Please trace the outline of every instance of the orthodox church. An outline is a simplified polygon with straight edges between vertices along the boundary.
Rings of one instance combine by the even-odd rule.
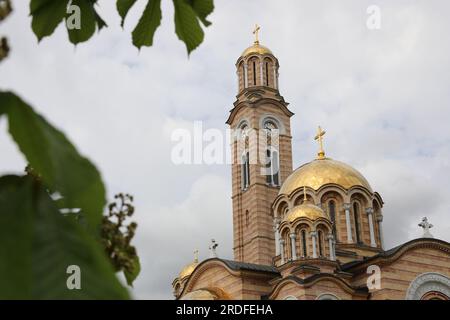
[[[238,94],[226,122],[235,133],[231,142],[233,158],[232,173],[233,244],[234,260],[226,260],[215,257],[199,262],[197,257],[181,271],[172,284],[176,299],[258,299],[317,300],[438,299],[450,300],[450,243],[433,238],[428,230],[432,226],[425,218],[420,225],[424,230],[424,236],[386,251],[383,242],[383,200],[361,173],[349,165],[326,156],[322,144],[325,132],[320,127],[315,138],[319,143],[319,152],[315,158],[293,171],[290,119],[293,115],[279,90],[278,79],[279,62],[270,50],[258,42],[258,26],[255,30],[256,40],[237,60]],[[262,156],[267,161],[254,160]]]

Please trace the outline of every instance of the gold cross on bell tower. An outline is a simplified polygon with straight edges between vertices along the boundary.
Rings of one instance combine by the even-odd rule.
[[[257,24],[255,24],[255,29],[253,31],[254,36],[255,34],[255,39],[254,44],[257,45],[259,44],[259,36],[260,26]]]
[[[323,136],[325,135],[326,131],[322,130],[323,129],[319,126],[318,125],[318,130],[316,135],[314,139],[318,141],[319,142],[319,146],[318,159],[324,159],[325,157],[325,153],[323,149]]]

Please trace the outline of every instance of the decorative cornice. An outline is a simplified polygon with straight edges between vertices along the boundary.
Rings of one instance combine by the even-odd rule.
[[[401,245],[373,256],[362,261],[356,261],[347,263],[342,266],[342,270],[351,272],[356,273],[361,271],[365,272],[368,265],[372,264],[385,265],[389,264],[393,262],[398,259],[410,250],[414,249],[423,248],[430,248],[442,251],[450,255],[450,243],[442,240],[437,239],[425,238],[420,238],[412,240]]]

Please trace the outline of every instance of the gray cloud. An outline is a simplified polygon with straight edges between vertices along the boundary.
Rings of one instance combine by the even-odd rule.
[[[0,65],[0,86],[17,92],[53,123],[64,130],[78,148],[99,166],[110,195],[122,191],[134,194],[136,199],[138,228],[136,243],[144,267],[133,292],[137,298],[171,298],[171,282],[183,266],[192,260],[192,251],[197,248],[206,259],[209,240],[214,237],[220,244],[220,256],[232,257],[231,181],[229,165],[173,165],[170,160],[172,128],[189,127],[195,119],[204,121],[204,126],[225,129],[224,123],[236,94],[235,61],[252,40],[251,29],[255,21],[262,25],[261,40],[280,60],[280,90],[296,114],[292,119],[294,156],[294,167],[313,159],[317,147],[312,139],[317,125],[321,124],[327,130],[326,151],[330,157],[347,162],[360,170],[385,200],[384,225],[386,242],[389,247],[421,235],[417,224],[425,214],[435,226],[432,230],[436,237],[450,241],[450,162],[449,92],[450,74],[450,43],[445,33],[450,26],[446,15],[450,8],[447,1],[376,1],[382,11],[382,30],[371,31],[366,28],[366,8],[372,1],[216,1],[216,9],[211,18],[213,25],[207,29],[204,43],[188,60],[184,46],[175,36],[172,17],[173,9],[169,1],[163,2],[163,22],[155,37],[155,46],[137,51],[131,44],[130,33],[145,3],[141,1],[131,12],[123,32],[112,1],[100,1],[100,11],[111,27],[75,49],[68,43],[65,31],[60,27],[55,34],[38,45],[31,31],[26,1],[14,3],[16,11],[2,26],[2,32],[9,37],[13,51],[10,58]],[[22,171],[25,162],[5,133],[5,122],[0,120],[1,173]]]

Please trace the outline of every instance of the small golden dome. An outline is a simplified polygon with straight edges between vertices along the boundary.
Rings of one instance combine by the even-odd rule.
[[[180,280],[186,277],[190,276],[197,266],[199,262],[195,261],[187,265],[183,268],[179,274],[179,278]]]
[[[304,187],[305,186],[317,190],[322,186],[329,183],[338,185],[346,189],[348,189],[354,186],[361,186],[372,192],[372,190],[368,182],[361,173],[345,163],[327,158],[314,160],[301,166],[297,169],[286,179],[281,188],[279,194],[284,194],[288,195],[300,187]]]
[[[258,44],[260,43],[256,42],[253,45],[249,47],[242,53],[241,57],[245,57],[251,54],[258,54],[262,55],[267,54],[272,54],[271,50],[264,46]]]
[[[288,211],[286,215],[283,219],[284,221],[293,222],[297,219],[303,217],[308,218],[312,220],[315,220],[319,218],[327,218],[326,214],[322,209],[315,205],[308,203],[304,203],[302,204],[294,207]]]

